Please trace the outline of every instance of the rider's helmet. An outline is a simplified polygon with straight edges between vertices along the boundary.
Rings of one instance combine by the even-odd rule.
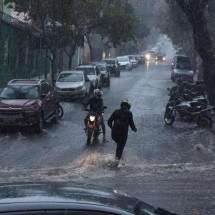
[[[95,89],[94,92],[94,96],[99,97],[100,97],[104,94],[103,93],[100,89]]]
[[[121,103],[121,108],[127,108],[129,110],[131,107],[131,105],[129,101],[127,100],[122,100]]]

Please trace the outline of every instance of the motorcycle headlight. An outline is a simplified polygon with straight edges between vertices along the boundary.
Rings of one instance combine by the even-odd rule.
[[[94,122],[95,120],[95,116],[90,116],[89,118],[91,122]]]

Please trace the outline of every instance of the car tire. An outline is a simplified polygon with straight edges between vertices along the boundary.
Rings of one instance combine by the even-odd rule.
[[[212,128],[213,125],[213,121],[211,117],[207,116],[199,116],[199,117],[197,121],[197,125],[201,128]]]
[[[42,133],[44,126],[45,122],[43,113],[41,113],[39,117],[39,121],[34,127],[35,133],[39,134]]]
[[[57,110],[57,115],[58,119],[62,119],[64,115],[64,111],[62,106],[59,104],[58,103]]]

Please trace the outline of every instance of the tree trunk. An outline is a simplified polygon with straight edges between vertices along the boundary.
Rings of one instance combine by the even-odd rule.
[[[93,61],[93,55],[92,57],[93,49],[91,42],[90,37],[87,33],[86,37],[89,48],[90,54],[90,61]]]
[[[194,41],[195,47],[197,51],[202,59],[203,63],[202,64],[204,70],[203,77],[205,83],[207,88],[208,96],[210,102],[213,106],[215,103],[215,75],[214,71],[215,67],[215,59],[213,51],[213,46],[207,26],[207,21],[203,11],[196,14],[197,15],[189,18],[193,28]]]
[[[55,84],[55,77],[57,73],[57,50],[56,49],[52,51],[52,58],[51,65],[52,63],[51,67],[52,65],[51,76],[51,83],[53,87]]]
[[[69,58],[68,69],[71,70],[72,68],[72,60],[76,50],[76,47],[72,47],[70,51]]]
[[[215,105],[215,71],[214,73],[215,65],[215,59],[213,51],[213,45],[207,25],[207,20],[205,16],[205,12],[204,12],[208,2],[207,0],[202,1],[198,0],[192,1],[190,3],[184,0],[177,0],[177,2],[180,7],[186,15],[192,27],[195,48],[202,60],[203,72],[203,78],[206,85],[209,100],[212,105]]]

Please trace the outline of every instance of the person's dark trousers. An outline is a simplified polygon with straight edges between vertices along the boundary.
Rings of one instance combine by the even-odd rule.
[[[125,144],[126,146],[126,141],[121,141],[117,143],[116,154],[116,159],[120,160],[122,156],[124,150]]]
[[[101,126],[104,138],[106,135],[106,129],[104,119],[102,115],[101,116]]]

